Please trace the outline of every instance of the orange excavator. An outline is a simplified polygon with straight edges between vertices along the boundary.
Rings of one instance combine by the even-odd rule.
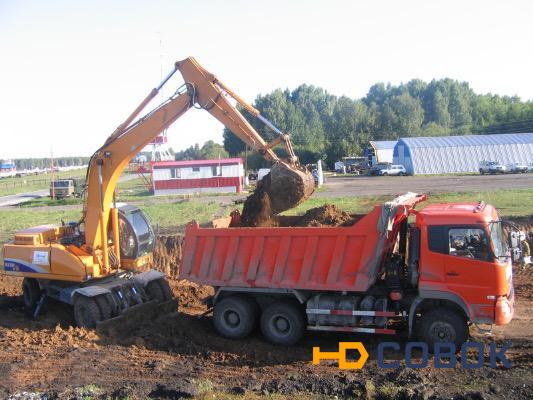
[[[151,262],[155,239],[154,232],[143,212],[134,206],[117,204],[116,191],[118,179],[130,160],[151,141],[192,107],[204,109],[221,122],[246,144],[261,153],[265,159],[273,162],[269,186],[264,189],[272,210],[277,213],[295,206],[310,196],[315,188],[312,176],[299,165],[288,135],[281,131],[210,73],[191,58],[176,62],[173,70],[142,102],[91,157],[87,173],[87,186],[82,219],[78,222],[73,222],[59,226],[47,225],[28,228],[16,233],[14,239],[3,246],[3,261],[0,265],[0,272],[7,275],[23,277],[23,292],[25,306],[37,315],[47,297],[73,305],[75,320],[79,326],[92,328],[142,309],[175,307],[170,288],[163,274],[154,270],[145,271]],[[138,116],[157,95],[163,86],[179,70],[186,82],[167,100],[138,119]],[[260,136],[232,103],[230,98],[264,123],[277,134],[276,139],[268,143]],[[282,143],[288,155],[287,159],[280,159],[272,149]]]

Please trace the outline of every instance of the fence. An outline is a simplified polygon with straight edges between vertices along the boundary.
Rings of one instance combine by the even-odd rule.
[[[48,188],[50,184],[51,179],[47,178],[35,179],[25,179],[21,178],[17,179],[7,182],[0,182],[0,189],[24,188],[30,186],[40,186],[44,188]]]

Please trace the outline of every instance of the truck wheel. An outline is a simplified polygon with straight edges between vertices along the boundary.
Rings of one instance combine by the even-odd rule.
[[[38,283],[36,279],[32,278],[24,278],[22,285],[23,293],[24,305],[27,310],[33,310],[36,306],[40,299],[41,295],[41,291]]]
[[[214,326],[218,333],[223,336],[232,339],[239,339],[247,337],[253,331],[257,317],[257,307],[254,300],[241,296],[232,296],[224,299],[215,305],[214,309],[213,320]]]
[[[469,333],[467,323],[463,317],[448,309],[444,308],[438,308],[423,314],[419,322],[419,335],[422,340],[427,343],[430,351],[433,352],[435,343],[442,342],[453,343],[455,346],[455,351],[458,352],[462,344],[468,339]]]
[[[150,299],[155,300],[159,303],[167,301],[173,298],[171,289],[168,283],[165,279],[157,279],[152,281],[151,281],[146,285],[145,290],[148,295]]]
[[[301,308],[293,302],[278,302],[269,306],[263,313],[261,317],[261,330],[265,338],[272,343],[287,346],[292,345],[299,341],[303,335],[305,328],[305,320]]]
[[[74,301],[74,314],[76,323],[79,327],[92,329],[96,327],[96,323],[102,320],[102,314],[98,305],[95,298],[77,295]]]
[[[480,169],[479,171],[481,175],[484,175],[485,173],[483,169]]]

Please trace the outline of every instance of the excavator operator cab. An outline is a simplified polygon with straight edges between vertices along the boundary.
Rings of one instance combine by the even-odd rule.
[[[137,207],[130,205],[122,205],[118,207],[119,213],[120,250],[121,258],[128,259],[136,259],[152,252],[155,244],[155,235],[147,216]]]

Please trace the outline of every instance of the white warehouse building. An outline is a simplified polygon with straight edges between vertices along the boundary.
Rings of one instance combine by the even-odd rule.
[[[520,163],[528,165],[533,161],[533,133],[515,134],[468,135],[460,136],[422,137],[414,137],[400,138],[394,148],[393,157],[393,164],[403,164],[409,174],[430,174],[478,172],[480,161],[496,161],[506,165],[514,163]]]

